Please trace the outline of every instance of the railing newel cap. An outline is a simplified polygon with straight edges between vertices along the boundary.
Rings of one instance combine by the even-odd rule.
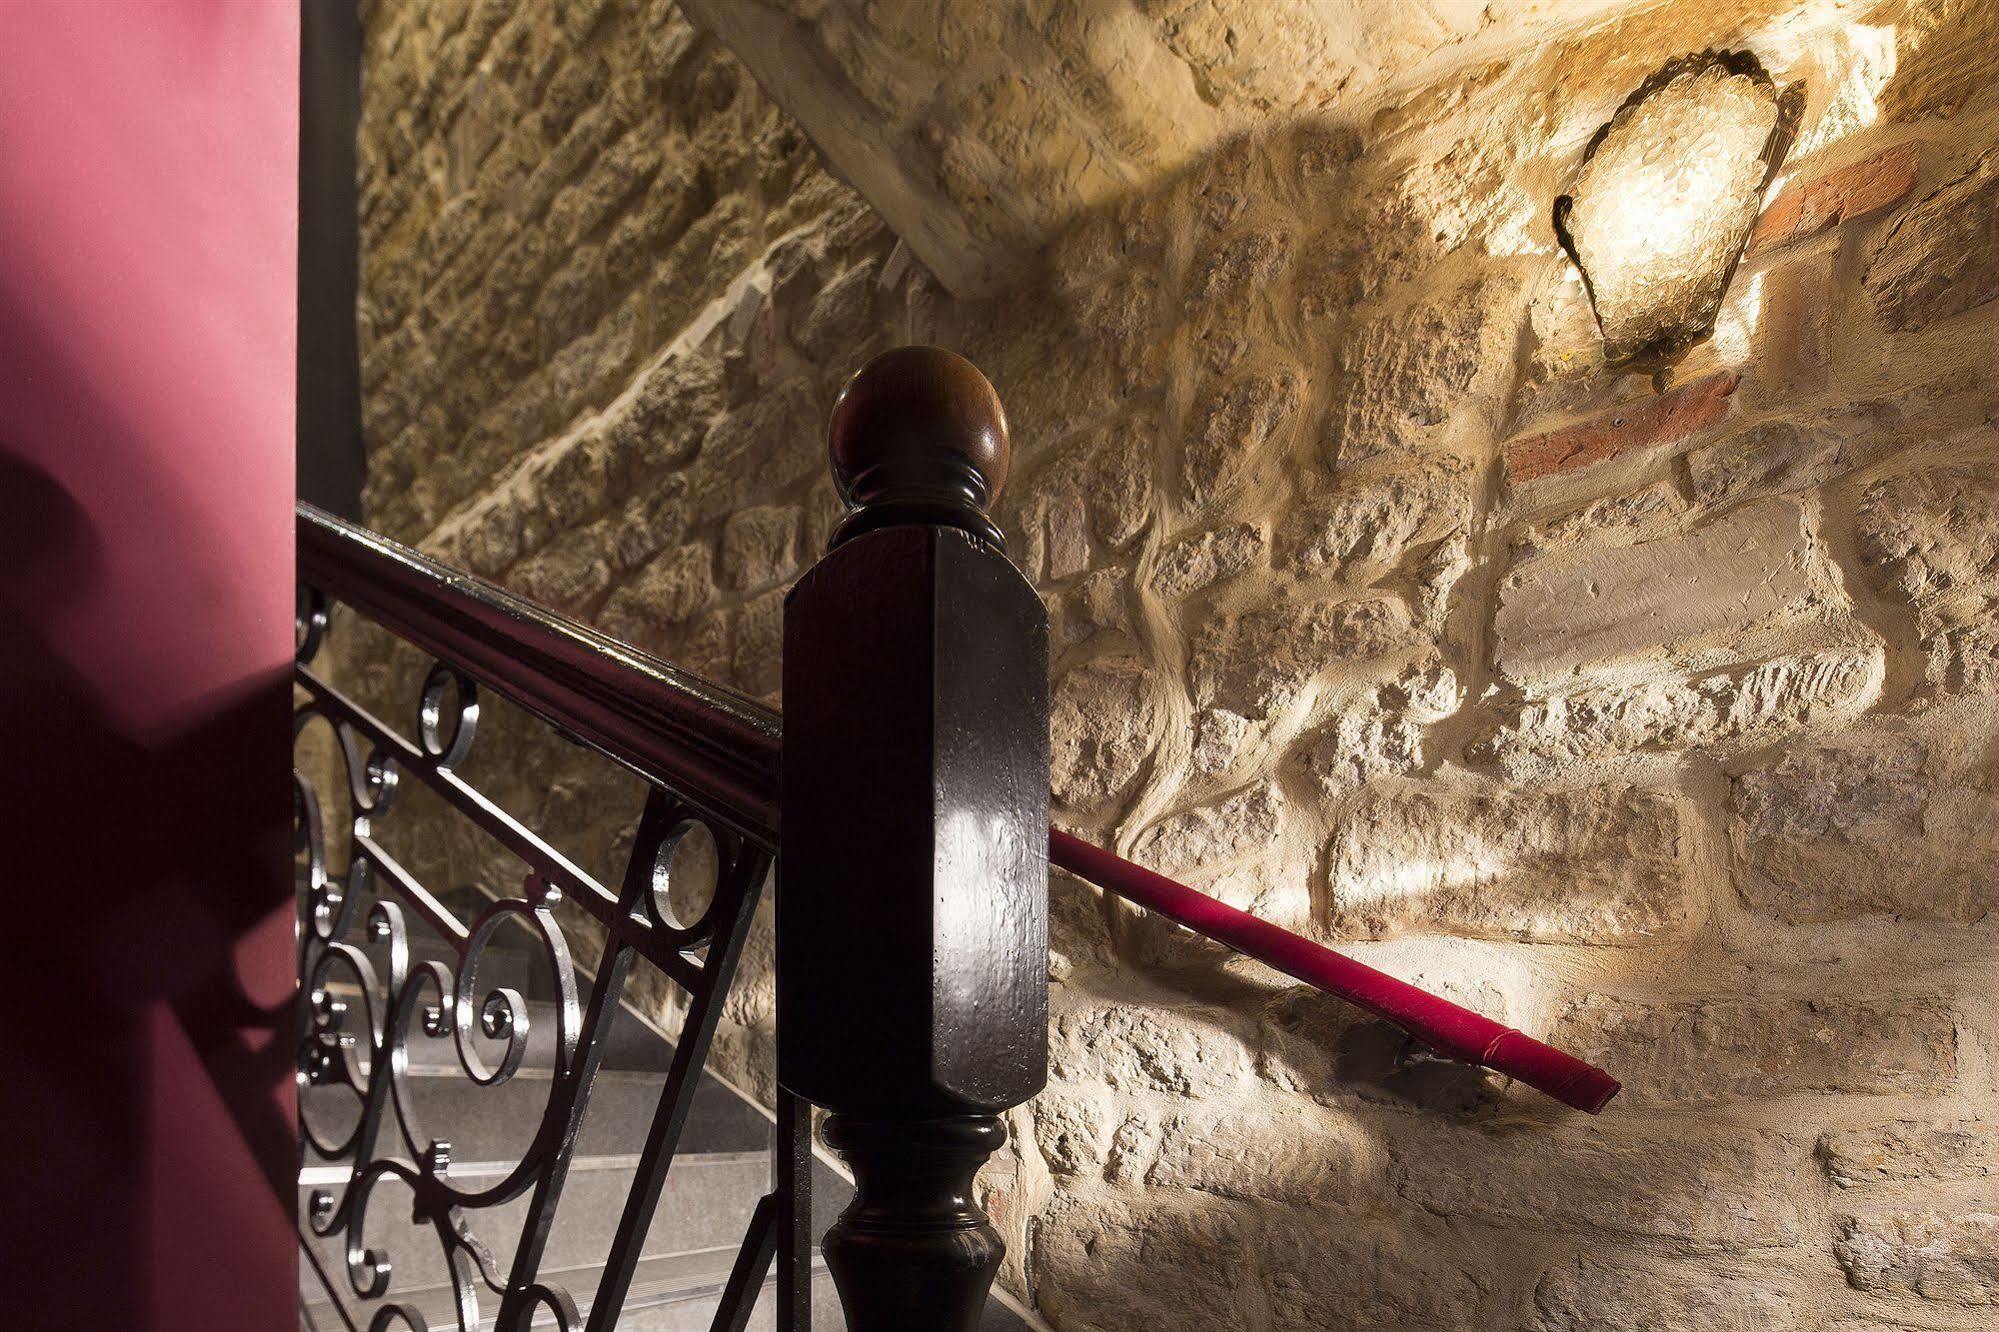
[[[849,379],[835,402],[829,421],[828,452],[838,493],[852,510],[830,536],[829,549],[865,532],[906,522],[959,527],[1004,550],[1004,538],[988,511],[1004,484],[1010,463],[1010,439],[1004,410],[995,388],[972,363],[954,352],[931,346],[902,346],[875,356]]]

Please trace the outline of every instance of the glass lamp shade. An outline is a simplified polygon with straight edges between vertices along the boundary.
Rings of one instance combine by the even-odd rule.
[[[1764,191],[1790,148],[1803,102],[1800,84],[1780,92],[1755,56],[1744,52],[1705,51],[1674,59],[1647,77],[1591,139],[1574,188],[1556,200],[1553,219],[1559,241],[1582,275],[1612,365],[1660,373],[1712,333],[1724,294],[1755,223]]]

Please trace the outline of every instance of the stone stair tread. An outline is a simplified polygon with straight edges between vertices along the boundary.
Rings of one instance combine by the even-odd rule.
[[[497,1159],[524,1151],[545,1110],[551,1086],[547,1068],[522,1068],[509,1083],[494,1087],[479,1087],[455,1066],[413,1065],[407,1076],[424,1132],[450,1140],[459,1159]],[[642,1143],[658,1105],[665,1075],[643,1069],[607,1069],[598,1073],[578,1148],[594,1153],[634,1150]],[[767,1151],[773,1129],[771,1121],[723,1084],[706,1075],[699,1081],[682,1141],[682,1151]],[[343,1088],[305,1088],[302,1099],[309,1121],[330,1138],[350,1126],[357,1107],[353,1093]]]
[[[769,1189],[770,1156],[762,1152],[676,1154],[639,1252],[646,1257],[739,1243],[758,1199]],[[640,1159],[636,1154],[596,1154],[572,1159],[543,1261],[563,1268],[602,1262],[608,1254]],[[409,1221],[402,1185],[384,1181],[388,1194],[370,1204],[366,1234],[403,1265],[412,1291],[449,1281],[426,1225]],[[531,1200],[525,1193],[511,1200],[465,1213],[472,1230],[502,1264],[510,1260]],[[467,1191],[492,1187],[515,1168],[513,1161],[452,1162],[450,1179]],[[309,1168],[301,1177],[299,1197],[302,1215],[315,1187],[338,1191],[345,1174],[337,1168]]]
[[[627,1171],[634,1170],[642,1158],[637,1153],[595,1153],[573,1155],[569,1168],[571,1174],[610,1170]],[[675,1155],[675,1165],[707,1163],[768,1163],[770,1158],[766,1150],[746,1151],[696,1152],[682,1150]],[[448,1178],[463,1182],[504,1176],[514,1168],[515,1162],[503,1160],[483,1161],[452,1161]],[[299,1188],[336,1186],[346,1179],[346,1168],[343,1164],[305,1167],[299,1174]]]
[[[613,1018],[603,1044],[606,1069],[665,1072],[671,1062],[673,1047],[621,1006]],[[545,1070],[553,1065],[557,1007],[554,1000],[530,997],[525,1002],[529,1034],[523,1072],[539,1067]],[[407,1050],[412,1067],[457,1067],[455,1037],[427,1037],[413,1024]],[[327,992],[347,1001],[357,1022],[362,1011],[359,988],[348,978],[334,980],[325,986]],[[491,1061],[497,1060],[504,1047],[503,1042],[476,1035],[473,1044]]]
[[[638,1263],[620,1322],[623,1327],[632,1314],[674,1305],[706,1304],[711,1308],[720,1297],[738,1254],[734,1247],[718,1247],[644,1257]],[[453,1287],[442,1284],[401,1293],[394,1302],[417,1310],[432,1327],[457,1326]],[[568,1290],[578,1303],[579,1310],[586,1318],[600,1266],[587,1264],[542,1272],[542,1280]],[[481,1328],[488,1328],[498,1305],[492,1294],[481,1287]],[[330,1311],[332,1302],[322,1287],[307,1302],[307,1311]],[[826,1279],[823,1259],[816,1253],[812,1256],[815,1285]],[[766,1276],[765,1291],[775,1285],[775,1273]],[[553,1319],[536,1318],[534,1326],[553,1325]]]

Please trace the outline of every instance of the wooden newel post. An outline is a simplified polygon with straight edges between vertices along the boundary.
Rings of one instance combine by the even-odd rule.
[[[1009,455],[1004,413],[993,389],[968,361],[936,348],[906,347],[880,355],[850,380],[832,414],[829,451],[848,515],[786,602],[781,850],[777,922],[779,1079],[791,1092],[830,1111],[825,1138],[855,1169],[857,1197],[822,1241],[852,1332],[968,1332],[977,1325],[1004,1247],[971,1194],[976,1170],[1006,1138],[997,1113],[1032,1097],[1047,1080],[1046,953],[1048,776],[1048,624],[1038,596],[1008,558],[987,508],[1004,479]]]

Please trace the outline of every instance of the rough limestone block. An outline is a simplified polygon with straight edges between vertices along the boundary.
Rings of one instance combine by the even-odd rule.
[[[1410,449],[1430,439],[1465,405],[1477,382],[1510,354],[1513,286],[1498,279],[1468,285],[1435,302],[1408,311],[1378,316],[1349,329],[1340,343],[1340,377],[1332,420],[1325,442],[1327,463],[1342,467]]]
[[[1146,830],[1136,841],[1131,855],[1134,860],[1167,875],[1178,876],[1195,869],[1209,868],[1271,848],[1282,834],[1287,810],[1283,795],[1274,783],[1267,783],[1239,793],[1217,803],[1171,817]]]
[[[1418,647],[1424,639],[1405,602],[1394,596],[1379,596],[1350,601],[1325,601],[1302,605],[1288,597],[1243,614],[1217,616],[1194,642],[1190,672],[1196,700],[1206,707],[1220,707],[1249,718],[1268,718],[1294,701],[1310,682],[1338,666],[1374,661]]]
[[[1905,728],[1884,727],[1847,733],[1828,743],[1801,748],[1736,778],[1731,800],[1733,840],[1741,869],[1737,887],[1746,906],[1791,923],[1853,919],[1877,913],[1909,920],[1969,924],[1985,919],[1999,903],[1999,878],[1991,871],[1999,850],[1999,796]]]
[[[1289,261],[1293,247],[1292,237],[1281,228],[1258,230],[1223,236],[1193,261],[1189,295],[1196,302],[1211,303],[1226,300],[1240,300],[1246,292],[1263,289],[1279,279]]]
[[[1775,417],[1691,450],[1685,455],[1694,497],[1703,504],[1718,505],[1760,495],[1798,491],[1823,482],[1843,469],[1850,442],[1821,422],[1800,422]]]
[[[1991,1199],[1982,1207],[1891,1212],[1841,1219],[1834,1251],[1853,1288],[1876,1295],[1912,1295],[1934,1303],[1970,1307],[1999,1306],[1999,1199]]]
[[[1874,483],[1864,494],[1855,525],[1866,562],[1883,570],[1900,593],[1919,606],[1951,592],[1979,585],[1999,585],[1999,452],[1982,459],[1905,472]]]
[[[1050,1088],[1029,1103],[1036,1143],[1051,1173],[1069,1176],[1100,1172],[1108,1151],[1111,1128],[1109,1098],[1100,1093]]]
[[[715,594],[711,571],[713,555],[704,543],[688,543],[662,554],[612,594],[598,618],[605,630],[647,648],[662,641],[669,632],[712,604]]]
[[[518,594],[568,615],[585,615],[611,583],[612,569],[600,552],[603,545],[602,533],[593,527],[573,531],[511,570],[504,584]]]
[[[1822,999],[1718,998],[1659,1003],[1592,995],[1567,1005],[1556,1022],[1554,1042],[1588,1060],[1615,1067],[1628,1103],[1681,1104],[1755,1100],[1808,1092],[1859,1095],[1940,1095],[1956,1087],[1957,1036],[1952,1012],[1933,998],[1888,997],[1864,999],[1830,996]]]
[[[1057,802],[1077,813],[1094,812],[1129,793],[1155,743],[1161,714],[1154,674],[1143,662],[1131,657],[1103,657],[1072,669],[1055,685],[1051,717],[1052,764],[1051,787]]]
[[[1204,1007],[1165,1008],[1097,1000],[1051,992],[1050,1066],[1054,1082],[1078,1088],[1104,1086],[1120,1092],[1150,1091],[1189,1099],[1233,1093],[1251,1086],[1253,1065],[1244,1022],[1223,1010]]]
[[[1036,1220],[1030,1273],[1040,1308],[1061,1327],[1086,1332],[1126,1332],[1135,1327],[1245,1328],[1251,1326],[1249,1292],[1242,1279],[1259,1244],[1233,1208],[1220,1202],[1087,1202],[1063,1198]]]
[[[1154,1188],[1192,1189],[1231,1199],[1288,1201],[1311,1206],[1329,1199],[1379,1194],[1380,1152],[1340,1116],[1283,1107],[1198,1106],[1168,1114],[1160,1129],[1158,1154],[1145,1172],[1145,1183]]]
[[[1629,787],[1612,786],[1565,791],[1437,788],[1368,793],[1335,826],[1329,847],[1324,926],[1335,936],[1378,938],[1413,933],[1627,945],[1672,936],[1688,922],[1681,806],[1671,795]]]
[[[1902,473],[1876,482],[1863,495],[1855,523],[1862,560],[1890,595],[1906,600],[1913,607],[1927,658],[1926,679],[1940,695],[1989,693],[1999,689],[1999,599],[1999,458],[1988,451],[1969,459]]]
[[[1905,11],[1897,27],[1906,53],[1912,46],[1917,54],[1912,61],[1905,53],[1904,63],[1911,67],[1882,91],[1879,114],[1892,122],[1915,122],[1931,117],[1952,118],[1988,100],[1999,85],[1999,47],[1990,39],[1999,21],[1999,7],[1991,0],[1933,0]]]
[[[739,610],[736,618],[730,680],[736,687],[759,698],[770,698],[780,686],[784,634],[783,625],[785,588],[774,588],[745,603]]]
[[[1999,152],[1992,153],[1909,209],[1889,229],[1868,263],[1863,282],[1883,326],[1894,332],[1913,332],[1977,307],[1999,296]]]
[[[1053,600],[1050,608],[1056,619],[1055,649],[1058,656],[1062,651],[1104,633],[1130,634],[1132,629],[1130,609],[1130,570],[1113,566],[1087,574]]]
[[[1383,691],[1376,691],[1370,705],[1348,707],[1302,746],[1304,766],[1314,779],[1323,798],[1330,800],[1375,778],[1412,772],[1421,767],[1423,734],[1419,719],[1428,715],[1418,705],[1414,715],[1389,705]]]
[[[1287,565],[1303,573],[1333,573],[1345,578],[1376,576],[1399,565],[1416,543],[1435,540],[1470,521],[1476,482],[1471,465],[1452,455],[1439,455],[1366,475],[1340,478],[1335,491],[1301,505],[1283,524],[1282,539]]]
[[[1984,1120],[1966,1119],[1932,1121],[1899,1119],[1863,1128],[1828,1131],[1819,1142],[1819,1155],[1829,1177],[1843,1188],[1886,1183],[1944,1181],[1986,1178],[1999,1173],[1999,1125]]]
[[[1265,1236],[1264,1269],[1274,1332],[1317,1332],[1333,1328],[1455,1329],[1476,1326],[1479,1309],[1493,1282],[1488,1270],[1443,1233],[1411,1225],[1401,1214],[1385,1222],[1350,1217],[1322,1206],[1314,1209],[1272,1214]]]
[[[1685,751],[1718,746],[1730,748],[1857,717],[1879,697],[1886,661],[1878,644],[1865,647],[1785,656],[1742,671],[1721,672],[1690,680],[1668,678],[1573,692],[1522,705],[1475,753],[1495,759],[1510,775],[1534,780],[1643,751]]]
[[[757,505],[735,511],[723,523],[720,568],[725,585],[738,592],[754,592],[791,579],[798,571],[800,560],[799,538],[800,512],[796,505]]]
[[[1302,395],[1299,375],[1292,371],[1248,376],[1215,390],[1195,411],[1191,435],[1186,444],[1181,476],[1185,491],[1195,506],[1205,505],[1228,493],[1243,479],[1250,464],[1273,447],[1273,441],[1293,426]]]
[[[1715,1135],[1612,1135],[1601,1128],[1565,1126],[1560,1132],[1526,1124],[1493,1130],[1427,1125],[1401,1135],[1390,1144],[1395,1187],[1414,1204],[1449,1216],[1472,1217],[1529,1231],[1597,1231],[1670,1240],[1693,1252],[1730,1252],[1795,1245],[1804,1238],[1807,1217],[1799,1186],[1808,1182],[1807,1146],[1778,1133],[1743,1128]]]
[[[1259,564],[1267,553],[1269,542],[1265,530],[1258,524],[1237,523],[1184,539],[1165,551],[1160,557],[1153,573],[1153,589],[1159,596],[1170,599],[1187,596],[1245,572]]]
[[[1774,498],[1740,508],[1691,533],[1619,548],[1579,550],[1545,556],[1519,568],[1502,588],[1495,618],[1495,665],[1506,678],[1523,684],[1566,676],[1586,666],[1640,659],[1707,641],[1723,645],[1777,618],[1808,616],[1820,598],[1811,577],[1812,547],[1799,502]]]
[[[1522,1332],[1784,1332],[1797,1326],[1796,1308],[1787,1283],[1773,1282],[1770,1272],[1735,1272],[1709,1264],[1681,1262],[1647,1266],[1629,1266],[1583,1254],[1550,1270],[1535,1287],[1533,1315]]]

